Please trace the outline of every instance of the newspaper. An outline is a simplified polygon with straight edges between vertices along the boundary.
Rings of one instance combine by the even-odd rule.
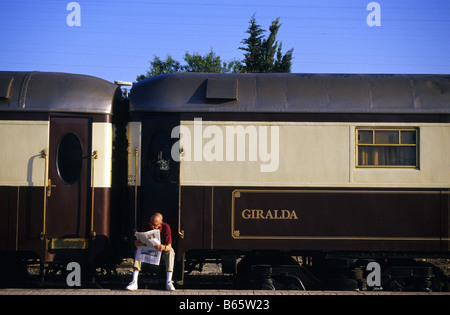
[[[159,265],[161,256],[161,251],[156,250],[156,249],[144,246],[142,246],[137,249],[135,259],[144,263],[146,263],[154,265]]]
[[[144,246],[139,247],[136,252],[136,256],[135,259],[142,262],[155,265],[159,265],[161,255],[161,251],[156,250],[153,246],[161,244],[160,237],[160,231],[157,229],[144,232],[136,232],[136,237],[140,242],[144,244]]]
[[[144,244],[144,246],[153,248],[155,245],[159,245],[161,244],[160,233],[159,229],[154,229],[156,230],[152,230],[144,232],[137,232],[135,233],[136,237],[140,242]]]

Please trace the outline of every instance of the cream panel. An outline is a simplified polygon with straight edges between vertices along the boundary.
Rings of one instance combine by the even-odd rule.
[[[0,171],[0,185],[9,186],[44,186],[44,181],[45,159],[41,157],[41,151],[45,149],[48,154],[49,121],[0,121],[0,160],[1,164]]]
[[[140,180],[140,171],[141,149],[141,132],[142,126],[141,122],[129,122],[127,126],[128,152],[128,185],[133,186],[136,184],[136,177],[137,179],[137,184],[139,187],[141,183]],[[136,152],[137,154],[137,160],[138,158],[137,169],[136,166]]]
[[[417,124],[405,123],[401,124],[351,123],[307,123],[285,122],[276,123],[260,122],[203,122],[183,121],[181,130],[186,127],[190,134],[187,141],[181,140],[183,154],[180,167],[180,185],[256,186],[326,187],[401,187],[410,188],[417,187],[440,188],[450,187],[450,124]],[[419,127],[419,136],[420,168],[356,168],[355,159],[356,152],[355,131],[356,126],[381,127]],[[268,128],[277,126],[279,134],[278,138],[278,165],[274,171],[263,172],[261,167],[269,163],[262,161],[260,154],[256,154],[256,160],[250,161],[248,149],[244,161],[236,161],[237,153],[233,162],[226,158],[226,140],[227,126],[242,126],[246,128],[251,125],[257,130],[264,125]],[[223,153],[211,156],[211,140],[221,135]],[[257,152],[261,144],[258,137],[258,142],[248,145]],[[266,144],[269,149],[277,146],[272,146],[269,135]],[[204,132],[211,125],[214,132]],[[220,147],[220,141],[212,141]]]
[[[450,187],[450,125],[445,126],[429,126],[421,128],[420,139],[421,137],[422,148],[420,158],[420,165],[423,176],[422,180],[434,184],[435,186]]]
[[[94,162],[94,187],[111,187],[112,156],[112,123],[93,123],[93,134],[92,145],[93,151],[98,151],[98,158]]]
[[[277,185],[284,186],[295,186],[299,185],[304,186],[322,186],[335,185],[339,183],[348,182],[349,172],[349,149],[349,127],[344,125],[321,124],[307,125],[287,125],[282,127],[283,132],[280,136],[280,143],[284,143],[280,151],[280,166],[277,181]]]
[[[190,145],[185,140],[181,143],[184,152],[180,168],[182,185],[212,185],[225,186],[229,185],[250,186],[323,186],[349,184],[349,126],[344,124],[333,124],[293,123],[241,122],[237,123],[223,122],[202,122],[202,129],[197,129],[193,122],[186,121],[181,123],[190,130],[191,138]],[[226,158],[229,147],[226,146],[227,130],[228,126],[254,127],[257,131],[257,141],[253,141],[248,147],[252,148],[256,154],[256,160],[251,161],[247,147],[245,161],[237,161],[237,140],[235,140],[235,161]],[[212,137],[204,137],[199,147],[199,130],[205,131],[209,126],[215,126],[221,130],[223,142],[223,161],[208,161],[205,152]],[[203,155],[199,161],[200,154],[195,160],[195,153],[187,151],[189,147],[198,149],[203,147]],[[271,154],[270,160],[259,152],[261,146],[266,146]],[[271,136],[277,130],[273,128],[278,128],[277,145],[273,144]],[[262,127],[267,127],[267,136],[265,140],[259,132]],[[261,171],[264,164],[270,171]],[[247,136],[247,144],[251,142]]]

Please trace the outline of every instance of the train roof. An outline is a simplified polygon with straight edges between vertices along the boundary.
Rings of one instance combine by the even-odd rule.
[[[135,84],[130,93],[130,110],[136,112],[154,111],[175,112],[230,112],[281,113],[421,113],[427,114],[450,113],[450,75],[406,75],[354,74],[218,74],[196,73],[175,73],[152,77]]]
[[[5,111],[67,112],[111,114],[113,100],[118,86],[104,80],[91,76],[86,75],[51,72],[13,72],[5,71],[0,73],[0,112]]]

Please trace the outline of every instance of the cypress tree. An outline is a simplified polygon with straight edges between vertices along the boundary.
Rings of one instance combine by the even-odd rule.
[[[291,68],[293,55],[293,48],[289,50],[283,56],[282,49],[282,43],[277,41],[277,35],[281,25],[278,18],[274,20],[269,28],[269,36],[265,39],[263,35],[265,31],[257,24],[255,16],[254,14],[249,23],[249,29],[245,32],[250,35],[240,43],[247,45],[244,47],[239,47],[239,49],[245,51],[240,71],[246,73],[291,72]]]

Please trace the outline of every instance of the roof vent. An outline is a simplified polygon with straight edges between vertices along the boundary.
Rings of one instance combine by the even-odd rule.
[[[238,100],[238,79],[222,79],[208,78],[207,80],[206,99],[211,99],[234,100]]]

